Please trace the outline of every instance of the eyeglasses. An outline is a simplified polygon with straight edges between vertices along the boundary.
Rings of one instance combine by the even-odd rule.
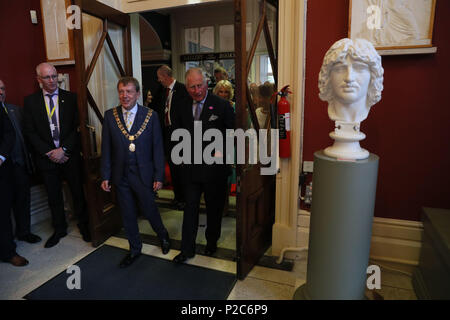
[[[40,76],[40,78],[47,81],[51,79],[54,80],[56,80],[58,77],[58,75],[49,75],[47,76],[43,76],[45,77]]]

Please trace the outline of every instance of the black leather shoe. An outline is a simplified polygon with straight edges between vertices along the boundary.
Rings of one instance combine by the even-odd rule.
[[[170,238],[167,236],[163,237],[165,238],[160,239],[160,240],[162,251],[163,254],[167,254],[170,250],[171,245]]]
[[[37,243],[41,241],[42,239],[38,236],[34,234],[30,233],[26,235],[18,237],[18,240],[23,241],[30,243]]]
[[[184,202],[179,202],[177,206],[177,208],[179,211],[183,211],[186,205],[186,203]]]
[[[174,263],[182,263],[193,257],[194,257],[194,255],[190,256],[185,255],[184,253],[181,253],[176,256],[175,257],[173,260]]]
[[[54,246],[59,243],[59,240],[67,235],[67,232],[63,232],[61,233],[55,233],[49,238],[45,244],[44,248],[50,248]]]
[[[81,234],[84,241],[87,242],[92,242],[90,232],[88,226],[83,224],[78,224],[78,226],[80,233]]]
[[[133,255],[130,253],[126,255],[120,263],[119,266],[121,268],[125,268],[129,266],[141,256],[141,253]]]
[[[217,246],[209,246],[207,245],[204,252],[204,255],[208,256],[212,256],[217,250]]]
[[[10,263],[14,266],[19,267],[28,265],[28,260],[21,256],[17,254],[16,253],[13,257],[7,260],[4,260],[4,262],[6,262]]]
[[[176,209],[178,208],[178,204],[179,204],[178,200],[174,199],[169,203],[171,204],[169,204],[171,208]]]

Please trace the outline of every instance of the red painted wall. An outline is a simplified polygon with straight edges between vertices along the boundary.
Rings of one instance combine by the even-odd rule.
[[[40,63],[46,61],[46,55],[39,0],[22,0],[18,1],[0,0],[0,78],[4,81],[6,88],[6,102],[22,106],[25,97],[39,89],[36,77],[35,67]],[[56,67],[59,73],[69,73],[70,85],[73,92],[76,87],[75,70],[74,66]],[[38,17],[38,24],[35,25],[31,23],[30,10],[36,10]]]
[[[437,0],[433,40],[433,45],[438,48],[437,54],[419,55],[383,56],[382,61],[384,69],[384,88],[381,101],[373,106],[368,117],[361,125],[361,130],[368,136],[361,142],[361,146],[380,157],[375,213],[377,217],[413,220],[420,220],[420,208],[424,206],[450,208],[450,87],[448,78],[450,67],[450,0]],[[322,102],[318,96],[318,75],[324,54],[335,41],[347,37],[349,0],[315,0],[308,2],[307,17],[306,76],[306,87],[304,125],[304,160],[313,160],[313,153],[333,144],[328,135],[334,128],[333,122],[328,119],[326,102]]]

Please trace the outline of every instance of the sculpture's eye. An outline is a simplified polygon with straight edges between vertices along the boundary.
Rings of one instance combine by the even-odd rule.
[[[333,71],[336,72],[344,72],[347,70],[348,66],[341,63],[338,63],[333,66]]]
[[[357,71],[363,71],[368,70],[368,65],[364,63],[354,63],[353,65],[353,69]]]

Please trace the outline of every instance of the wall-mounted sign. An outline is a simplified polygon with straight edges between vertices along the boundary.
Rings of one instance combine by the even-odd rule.
[[[216,60],[227,59],[234,59],[235,57],[235,52],[223,52],[219,53],[206,53],[190,54],[180,55],[180,62],[193,61]]]

